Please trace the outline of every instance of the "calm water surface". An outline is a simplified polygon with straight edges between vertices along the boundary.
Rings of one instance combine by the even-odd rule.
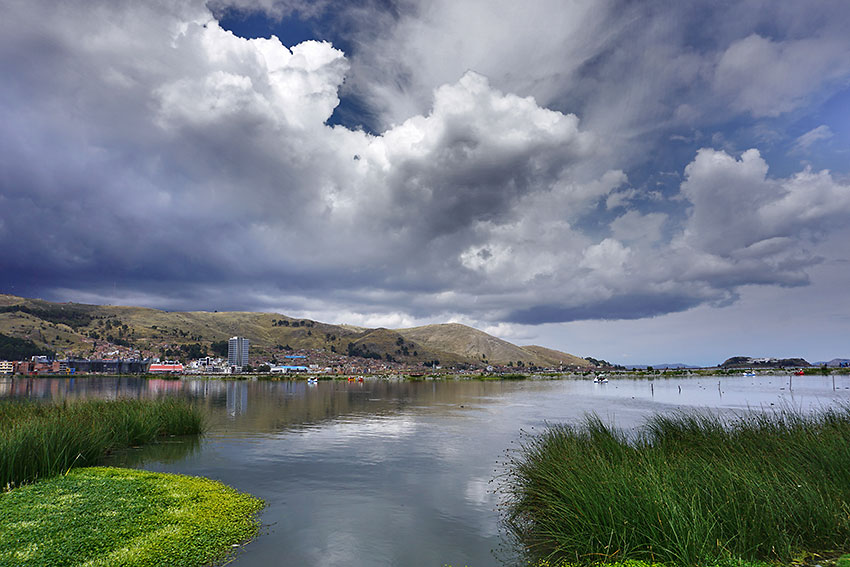
[[[263,498],[269,504],[262,514],[262,535],[239,552],[233,566],[483,566],[513,564],[510,552],[502,543],[495,487],[508,449],[520,442],[520,431],[533,432],[548,423],[580,421],[589,411],[622,428],[635,428],[650,414],[691,407],[738,411],[788,406],[807,411],[850,401],[850,377],[825,377],[760,376],[750,377],[647,380],[615,380],[603,385],[584,380],[497,382],[322,382],[316,385],[299,382],[216,381],[185,379],[174,381],[127,378],[49,379],[0,379],[0,397],[27,397],[39,399],[184,397],[208,409],[211,428],[200,442],[163,444],[121,456],[114,464],[210,477]]]

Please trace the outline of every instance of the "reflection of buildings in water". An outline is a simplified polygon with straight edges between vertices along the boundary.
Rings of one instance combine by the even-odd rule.
[[[185,395],[207,409],[217,414],[220,407],[226,410],[227,404],[227,382],[220,380],[212,380],[204,378],[189,378],[183,377],[180,381],[183,386],[183,391]]]
[[[228,382],[226,390],[226,406],[227,412],[230,417],[234,417],[245,413],[248,405],[248,394],[247,383],[241,382]]]
[[[136,399],[149,396],[147,380],[136,377],[90,377],[78,378],[64,377],[60,378],[48,377],[18,377],[11,379],[4,387],[0,387],[0,398],[26,398],[56,401],[84,399],[93,398],[110,400],[123,398]]]
[[[194,395],[200,397],[205,398],[213,394],[218,394],[226,389],[226,383],[220,380],[198,379],[181,379],[181,383],[185,385],[185,389]]]
[[[147,390],[152,393],[171,392],[177,392],[181,390],[182,386],[179,380],[153,379],[148,379],[147,386]]]

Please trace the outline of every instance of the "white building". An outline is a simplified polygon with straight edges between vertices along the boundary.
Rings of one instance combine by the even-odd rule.
[[[228,365],[231,367],[235,367],[238,369],[248,364],[249,358],[249,345],[250,341],[246,338],[237,336],[229,339],[228,344]]]

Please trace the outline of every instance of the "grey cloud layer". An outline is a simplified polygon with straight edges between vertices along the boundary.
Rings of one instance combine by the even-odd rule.
[[[383,110],[383,125],[400,122],[410,115],[428,110],[432,90],[472,69],[487,75],[498,89],[534,97],[543,106],[578,113],[591,129],[605,133],[609,145],[615,145],[622,158],[640,159],[640,143],[648,134],[678,126],[703,126],[727,120],[742,112],[754,116],[775,116],[805,104],[812,97],[847,86],[850,45],[846,32],[850,23],[850,11],[842,0],[819,0],[807,3],[766,3],[762,0],[672,3],[665,0],[634,2],[618,0],[540,0],[526,5],[506,0],[436,0],[428,3],[404,2],[396,17],[387,19],[379,7],[368,12],[369,20],[379,26],[356,26],[352,32],[359,48],[352,58],[354,75],[347,86]]]
[[[69,4],[12,2],[0,26],[0,64],[7,81],[0,85],[0,167],[2,171],[0,238],[10,288],[88,298],[107,296],[118,284],[135,302],[175,307],[283,308],[330,312],[399,314],[415,321],[455,314],[477,321],[532,323],[591,318],[637,318],[733,300],[740,285],[803,285],[819,244],[850,215],[850,188],[828,173],[805,169],[782,180],[770,176],[766,162],[754,148],[737,157],[709,147],[701,150],[680,168],[684,180],[677,195],[647,195],[630,188],[624,170],[629,161],[609,122],[545,108],[590,59],[606,57],[605,40],[584,42],[606,23],[616,7],[576,3],[576,11],[565,10],[571,34],[543,50],[542,97],[519,96],[493,84],[506,82],[423,58],[420,80],[400,97],[376,75],[381,61],[351,59],[328,43],[311,41],[287,49],[276,38],[245,40],[221,29],[203,3],[112,2]],[[339,102],[339,91],[350,76],[356,84],[372,79],[371,99],[387,101],[387,128],[379,136],[325,124]],[[748,35],[726,47],[705,83],[725,90],[747,66],[724,63],[729,52],[755,53],[750,64],[771,51],[790,69],[820,44],[799,39],[783,45]],[[407,62],[418,55],[435,19],[481,8],[473,2],[452,6],[434,3],[433,20],[401,21],[411,35]],[[765,113],[748,92],[775,79],[758,77],[726,96],[745,112]],[[846,78],[850,70],[834,65],[807,71],[815,84]],[[800,104],[807,91],[773,89],[776,110]],[[559,49],[575,56],[558,75],[556,68]],[[685,52],[672,60],[682,68],[699,58]],[[476,60],[488,71],[492,54],[482,48]],[[512,83],[525,95],[534,73]],[[428,107],[418,109],[418,100],[428,88]],[[504,65],[518,76],[519,60]],[[492,21],[496,44],[503,28]],[[298,5],[277,6],[282,14]],[[613,105],[614,113],[635,111]]]

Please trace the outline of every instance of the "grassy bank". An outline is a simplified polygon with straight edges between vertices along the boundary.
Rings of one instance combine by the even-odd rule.
[[[95,465],[111,450],[152,442],[163,435],[184,435],[200,433],[203,427],[203,413],[188,404],[177,400],[145,401],[128,400],[114,401],[91,400],[64,404],[42,404],[30,402],[0,401],[0,488],[8,488],[66,472],[70,467]]]
[[[652,417],[634,439],[592,417],[579,427],[553,426],[544,433],[527,440],[512,460],[506,480],[506,526],[536,562],[583,564],[635,560],[674,565],[739,565],[743,562],[770,561],[784,563],[814,554],[838,556],[850,546],[850,407],[806,417],[792,412],[747,415],[728,422],[710,413]]]
[[[237,492],[220,483],[206,479],[125,469],[101,468],[84,468],[0,494],[0,565],[31,566],[85,565],[90,567],[107,566],[192,566],[207,565],[226,556],[232,545],[249,539],[258,531],[255,515],[263,505],[260,500]]]

